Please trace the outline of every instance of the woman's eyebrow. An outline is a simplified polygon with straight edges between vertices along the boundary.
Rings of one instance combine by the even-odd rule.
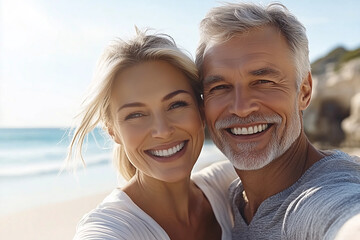
[[[128,103],[123,105],[118,108],[117,112],[118,112],[124,108],[135,107],[144,107],[145,105],[145,104],[138,102],[134,102],[132,103]]]
[[[191,95],[191,93],[185,90],[177,90],[168,94],[162,98],[162,101],[165,101],[170,99],[174,97],[179,94],[184,93]],[[125,108],[138,107],[143,107],[147,106],[143,103],[139,102],[134,102],[130,103],[127,103],[119,107],[117,111],[118,112],[123,109]]]
[[[163,97],[162,101],[165,101],[170,99],[174,97],[179,94],[184,93],[191,95],[191,93],[185,90],[179,89],[181,90],[177,90],[175,91],[170,93]]]

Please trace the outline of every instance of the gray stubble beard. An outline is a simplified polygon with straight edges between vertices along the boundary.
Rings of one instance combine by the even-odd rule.
[[[277,129],[281,124],[283,120],[277,113],[271,116],[265,116],[258,114],[253,114],[246,118],[240,118],[236,116],[232,116],[228,118],[219,120],[215,124],[215,129],[220,134],[215,135],[211,129],[210,132],[211,137],[216,145],[232,163],[236,169],[243,170],[254,170],[261,169],[286,152],[299,136],[301,131],[300,113],[296,110],[298,105],[296,101],[295,106],[295,112],[288,126],[285,126],[285,132],[283,136],[277,136]],[[272,131],[272,141],[267,146],[265,150],[260,152],[256,151],[257,143],[255,142],[241,143],[237,144],[237,150],[233,149],[227,142],[225,134],[227,134],[222,132],[224,128],[233,124],[239,124],[252,123],[256,121],[263,122],[274,123],[273,127],[276,127]]]

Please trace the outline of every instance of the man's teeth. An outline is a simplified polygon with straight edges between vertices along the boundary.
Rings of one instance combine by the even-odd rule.
[[[258,133],[263,131],[267,129],[268,128],[268,124],[259,124],[259,125],[251,127],[245,128],[246,127],[240,128],[232,128],[230,129],[231,133],[235,134],[236,135],[248,135]]]
[[[185,143],[186,142],[183,142],[179,144],[178,145],[168,149],[164,150],[150,150],[150,153],[153,155],[161,157],[168,157],[173,155],[178,152],[184,147]]]

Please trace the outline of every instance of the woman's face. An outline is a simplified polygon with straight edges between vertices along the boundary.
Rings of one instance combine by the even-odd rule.
[[[112,97],[112,109],[114,120],[114,136],[117,143],[121,144],[132,164],[138,169],[139,173],[166,182],[175,182],[189,176],[193,166],[200,153],[204,139],[204,126],[193,91],[185,75],[177,68],[164,61],[149,61],[127,68],[118,75],[115,81]]]

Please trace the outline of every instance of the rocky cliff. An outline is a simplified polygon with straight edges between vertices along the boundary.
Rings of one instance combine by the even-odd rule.
[[[304,113],[304,123],[305,129],[311,141],[336,146],[343,145],[360,146],[360,48],[348,52],[345,48],[340,47],[335,49],[325,56],[316,61],[312,64],[313,86],[313,94],[310,106]]]

